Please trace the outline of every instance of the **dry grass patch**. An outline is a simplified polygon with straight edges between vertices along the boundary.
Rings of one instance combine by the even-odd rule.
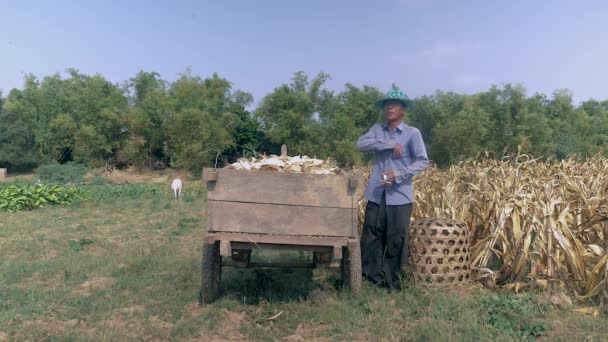
[[[335,341],[335,339],[329,337],[319,336],[327,332],[331,328],[325,324],[315,324],[317,325],[302,323],[304,324],[298,324],[294,333],[286,338],[286,341],[291,342],[313,341],[324,342],[328,342]]]
[[[114,169],[109,172],[102,168],[94,170],[98,173],[102,173],[105,178],[109,179],[112,183],[117,184],[151,183],[165,183],[170,184],[172,180],[176,178],[185,179],[191,179],[191,173],[183,170],[176,170],[168,168],[160,171],[146,170],[138,170],[135,168],[129,168],[122,170]],[[89,177],[92,178],[91,174]]]
[[[107,289],[111,287],[114,283],[114,279],[107,277],[98,277],[91,280],[85,282],[80,285],[78,289],[72,292],[72,296],[76,297],[81,296],[90,296],[94,293],[98,291],[102,291]]]

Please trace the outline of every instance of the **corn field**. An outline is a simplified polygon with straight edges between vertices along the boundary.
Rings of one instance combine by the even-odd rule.
[[[497,160],[485,159],[464,162],[444,170],[432,167],[414,178],[415,202],[412,219],[429,218],[448,218],[460,220],[466,223],[471,231],[472,270],[476,279],[491,287],[498,286],[520,289],[535,286],[568,293],[580,301],[594,300],[599,309],[608,310],[608,159],[599,157],[583,160],[572,158],[561,161],[539,161],[523,154],[509,159]],[[362,222],[365,200],[360,201],[360,222]],[[370,169],[363,169],[356,172],[368,176]]]

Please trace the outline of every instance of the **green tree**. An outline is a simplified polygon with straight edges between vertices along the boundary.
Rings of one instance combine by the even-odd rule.
[[[523,148],[522,152],[531,154],[537,157],[551,157],[555,155],[555,145],[553,139],[553,131],[550,120],[542,114],[531,112],[533,113],[528,113],[516,128],[517,132],[517,138],[518,142]]]
[[[64,79],[58,74],[43,78],[41,83],[32,75],[25,76],[24,90],[12,90],[7,100],[7,109],[19,115],[32,131],[35,148],[39,155],[44,159],[63,162],[71,159],[97,166],[110,161],[125,135],[125,115],[128,104],[122,89],[108,81],[101,75],[90,76],[81,74],[76,69],[68,69],[68,78]],[[62,130],[60,125],[67,121],[72,121],[67,130]],[[67,132],[73,133],[71,137],[66,136]]]
[[[431,144],[433,136],[432,132],[435,127],[442,119],[443,114],[437,99],[438,94],[434,96],[423,96],[413,100],[406,114],[406,120],[412,125],[419,129],[424,140],[427,144]]]
[[[120,158],[127,162],[132,163],[140,167],[144,165],[152,166],[155,161],[167,162],[168,158],[164,146],[166,139],[165,126],[169,116],[169,100],[167,92],[166,82],[161,79],[159,73],[140,71],[135,77],[131,78],[127,84],[130,96],[131,107],[128,118],[129,137],[123,141],[121,149]]]
[[[588,155],[595,153],[597,151],[594,141],[592,122],[587,114],[584,110],[575,110],[572,100],[572,94],[569,90],[563,89],[553,92],[553,97],[549,103],[547,109],[547,113],[551,121],[554,128],[553,133],[553,137],[555,145],[555,153],[558,158],[565,158],[571,154]]]
[[[375,102],[384,95],[376,88],[368,86],[364,86],[360,88],[348,83],[347,83],[344,90],[327,101],[325,107],[325,112],[322,112],[321,120],[325,133],[324,137],[325,141],[325,150],[330,151],[329,156],[336,159],[339,164],[343,166],[350,166],[359,163],[363,161],[363,155],[357,150],[355,145],[358,138],[376,123],[382,120],[382,111],[375,107]]]
[[[507,83],[502,90],[494,86],[487,92],[481,93],[480,104],[483,110],[488,113],[491,123],[491,129],[490,133],[493,137],[488,147],[493,151],[496,152],[498,157],[510,154],[517,152],[517,148],[520,142],[518,135],[517,128],[521,123],[526,114],[527,109],[525,100],[526,98],[525,89],[521,86],[513,86]]]
[[[2,109],[1,93],[0,96],[0,168],[8,168],[14,170],[26,170],[31,169],[37,165],[37,157],[35,153],[32,134],[24,122],[14,113],[9,112]]]
[[[592,99],[584,102],[576,110],[580,112],[584,112],[590,127],[590,139],[588,142],[592,151],[598,151],[602,148],[606,154],[608,151],[606,148],[608,147],[608,101],[600,102]]]
[[[261,146],[265,137],[261,129],[261,125],[246,108],[253,103],[253,97],[251,94],[236,90],[230,98],[228,111],[236,115],[238,119],[232,131],[232,139],[235,144],[224,152],[224,156],[231,162],[235,161],[238,158],[244,156],[255,155]]]
[[[456,151],[460,146],[449,142],[450,137],[464,133],[460,125],[470,126],[475,124],[470,122],[473,117],[468,114],[465,109],[466,96],[450,92],[445,92],[437,91],[433,96],[426,96],[413,100],[406,116],[406,121],[413,126],[419,128],[427,147],[429,158],[441,166],[448,166],[451,162],[464,158],[463,154]],[[470,110],[475,107],[470,102],[467,109]],[[474,103],[479,107],[479,99]],[[455,123],[450,123],[454,119],[458,121]],[[470,145],[468,150],[474,150]],[[474,155],[465,155],[471,157]],[[482,108],[478,109],[483,112]],[[470,135],[466,132],[466,136]]]
[[[375,107],[375,102],[384,95],[381,91],[374,87],[366,86],[359,88],[347,82],[344,92],[339,93],[336,97],[335,111],[348,115],[356,128],[361,132],[365,132],[376,123],[383,120],[382,111]],[[333,118],[329,115],[329,122]]]
[[[214,165],[218,151],[221,155],[227,150],[235,147],[234,137],[236,132],[241,132],[249,128],[243,128],[244,107],[253,100],[251,96],[239,91],[231,92],[231,83],[215,74],[205,79],[192,75],[191,70],[186,70],[169,88],[169,100],[170,112],[167,124],[167,133],[168,151],[173,165],[180,167],[186,167],[193,170],[198,170],[203,166]]]
[[[269,141],[277,146],[287,144],[291,155],[296,153],[322,157],[327,154],[323,147],[322,124],[320,119],[327,115],[327,109],[331,104],[331,92],[321,88],[330,76],[320,72],[311,82],[303,72],[295,72],[290,85],[285,84],[277,88],[263,99],[260,105],[255,111],[255,115],[260,121]]]
[[[345,112],[336,112],[325,129],[325,151],[328,151],[327,155],[336,160],[340,165],[348,167],[359,163],[363,160],[362,155],[355,147],[356,141],[363,131],[355,126],[355,122],[349,114]]]
[[[183,109],[175,114],[167,125],[168,141],[170,148],[170,153],[172,160],[172,166],[182,168],[193,170],[200,170],[200,168],[214,164],[214,160],[217,154],[222,152],[226,148],[232,145],[231,137],[223,125],[209,113],[196,108],[190,108],[188,109]]]
[[[263,99],[257,108],[252,109],[252,94],[233,89],[229,81],[215,74],[204,79],[195,75],[188,69],[170,84],[161,79],[159,73],[141,71],[121,86],[113,84],[100,75],[86,75],[70,68],[65,74],[55,74],[38,79],[32,75],[25,75],[23,89],[12,89],[5,100],[0,96],[1,162],[15,166],[55,161],[64,162],[72,160],[96,166],[106,163],[128,163],[141,167],[159,162],[195,169],[213,164],[219,151],[219,162],[224,163],[255,152],[278,153],[281,144],[287,144],[291,154],[305,154],[322,158],[334,158],[342,165],[352,165],[366,160],[355,148],[357,138],[383,117],[373,103],[384,95],[378,89],[364,85],[360,88],[348,83],[340,93],[329,90],[324,86],[331,77],[322,72],[311,78],[302,71],[294,73],[290,83],[281,85]],[[527,95],[523,86],[506,84],[477,94],[467,95],[439,91],[413,100],[406,115],[406,122],[420,129],[432,159],[439,164],[446,166],[488,150],[498,157],[516,152],[519,148],[538,157],[564,158],[573,153],[588,156],[601,150],[608,151],[608,101],[588,100],[575,107],[570,90],[558,90],[549,97],[542,94]]]
[[[488,114],[483,111],[479,105],[479,96],[470,96],[465,99],[462,110],[452,115],[448,119],[438,123],[432,130],[433,138],[430,147],[430,154],[435,162],[441,166],[445,166],[476,156],[485,150],[491,129],[491,124]]]

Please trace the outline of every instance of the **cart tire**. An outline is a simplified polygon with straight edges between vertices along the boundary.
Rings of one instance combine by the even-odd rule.
[[[202,267],[202,282],[200,298],[203,303],[211,303],[219,297],[221,274],[221,259],[219,246],[219,242],[208,244],[206,242],[203,246]]]
[[[341,274],[343,286],[349,289],[352,295],[357,296],[361,295],[361,284],[362,280],[361,263],[361,258],[360,245],[358,241],[349,242],[349,244],[344,249],[341,270]]]

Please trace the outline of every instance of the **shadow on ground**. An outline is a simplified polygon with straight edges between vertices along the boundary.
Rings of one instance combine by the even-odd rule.
[[[313,289],[320,287],[319,283],[313,279],[313,269],[275,268],[240,268],[222,267],[221,294],[222,298],[231,297],[245,304],[257,304],[262,301],[271,302],[287,302],[305,299]],[[254,251],[251,261],[261,261],[302,262],[310,262],[311,256],[306,253],[278,252]]]

